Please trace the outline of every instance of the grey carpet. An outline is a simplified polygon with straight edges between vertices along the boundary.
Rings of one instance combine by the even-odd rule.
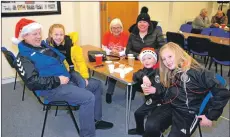
[[[21,101],[22,91],[22,84],[18,81],[15,92],[13,89],[13,83],[2,85],[2,137],[39,137],[41,134],[42,126],[45,112],[41,110],[43,107],[38,103],[36,99],[30,91],[26,89],[25,97],[25,101]],[[109,130],[96,130],[97,137],[132,137],[126,134],[125,127],[125,85],[118,82],[113,98],[112,104],[106,104],[105,99],[105,93],[107,86],[104,87],[103,104],[103,120],[110,121],[114,123],[114,127]],[[54,108],[49,112],[46,127],[44,137],[78,137],[77,132],[69,115],[65,109],[58,110],[58,114],[56,117],[54,116],[55,112]],[[202,127],[203,137],[229,137],[229,121],[219,118],[217,122],[214,122],[214,126],[211,128],[206,128]],[[141,94],[137,93],[135,100],[132,102],[130,124],[130,128],[135,128],[135,123],[133,113],[143,102],[143,98]],[[229,104],[224,108],[223,116],[229,119]],[[95,73],[95,77],[99,79],[104,83],[105,77]],[[224,67],[224,76],[228,83],[229,83],[227,75],[228,67]],[[199,137],[198,130],[198,128],[192,137]],[[78,111],[74,112],[76,119],[78,119]],[[169,128],[165,133],[166,137],[170,130]],[[137,137],[139,136],[132,136]]]

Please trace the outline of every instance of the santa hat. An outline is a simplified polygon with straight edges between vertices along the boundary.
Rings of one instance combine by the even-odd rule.
[[[145,55],[149,55],[153,56],[153,57],[157,62],[157,55],[154,48],[146,47],[147,48],[143,48],[139,56],[139,60],[142,62],[142,60]]]
[[[15,37],[14,37],[11,39],[14,44],[16,45],[21,42],[20,41],[18,38],[37,29],[42,28],[41,24],[38,23],[32,20],[26,19],[27,18],[23,18],[17,22],[15,29]]]

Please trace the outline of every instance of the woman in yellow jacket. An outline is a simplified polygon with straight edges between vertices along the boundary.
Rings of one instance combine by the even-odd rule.
[[[65,35],[65,29],[63,25],[61,24],[53,24],[49,29],[49,35],[48,33],[47,43],[57,49],[66,56],[66,60],[64,62],[65,65],[68,70],[70,71],[72,80],[80,87],[85,88],[88,84],[88,80],[89,76],[88,69],[86,65],[85,60],[83,56],[82,48],[81,47],[77,45],[78,38],[78,34],[77,32],[73,32],[67,35]]]

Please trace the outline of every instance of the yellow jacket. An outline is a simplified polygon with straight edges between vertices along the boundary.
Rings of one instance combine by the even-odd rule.
[[[78,34],[77,32],[73,32],[68,34],[72,40],[73,44],[73,46],[71,48],[71,59],[74,65],[74,70],[80,73],[83,78],[85,79],[89,78],[89,74],[87,66],[83,55],[82,48],[78,45],[77,44],[78,38]]]
[[[85,79],[89,78],[89,74],[87,66],[83,55],[82,48],[77,44],[78,38],[78,33],[76,32],[71,32],[73,33],[69,33],[68,35],[72,41],[73,46],[71,48],[71,59],[74,66],[74,70],[80,73],[83,78]],[[69,72],[69,65],[67,61],[65,60],[64,59],[64,64],[68,70]]]

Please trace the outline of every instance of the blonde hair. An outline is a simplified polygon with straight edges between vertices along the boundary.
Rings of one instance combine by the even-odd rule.
[[[63,31],[65,36],[65,29],[63,25],[61,24],[54,24],[50,26],[48,34],[48,41],[51,42],[52,42],[52,37],[51,36],[53,32],[54,28],[61,28]]]
[[[170,85],[170,77],[169,77],[172,72],[172,71],[167,68],[163,63],[162,56],[162,52],[166,49],[167,49],[173,52],[175,56],[175,60],[176,68],[174,69],[178,69],[183,72],[184,72],[190,69],[191,68],[198,69],[203,67],[194,59],[189,55],[178,45],[172,42],[170,42],[164,45],[164,46],[160,48],[159,54],[160,58],[159,57],[160,67],[160,80],[162,84],[166,87],[169,87]]]
[[[112,26],[119,24],[121,27],[121,32],[123,32],[123,25],[120,19],[118,18],[113,19],[110,23],[110,31],[112,34]]]

